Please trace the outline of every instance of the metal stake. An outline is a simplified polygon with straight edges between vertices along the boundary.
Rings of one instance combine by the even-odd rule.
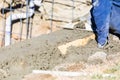
[[[75,8],[74,4],[74,0],[72,0],[72,22],[74,19],[74,6]]]
[[[51,26],[50,24],[51,28],[51,32],[52,32],[53,24],[53,16],[54,4],[54,0],[52,0],[52,5],[51,16],[51,20],[50,18],[51,22]]]
[[[22,31],[23,29],[22,18],[20,18],[20,31],[19,34],[20,32],[19,36],[21,42],[22,39]],[[22,8],[23,7],[23,3],[22,3],[20,8]]]
[[[28,12],[29,8],[29,0],[27,0],[26,11],[26,18],[27,16],[26,25],[26,39],[28,39],[29,31],[29,19],[28,14],[29,16],[29,10]]]
[[[10,20],[12,23],[12,0],[10,2]],[[11,45],[11,41],[12,29],[12,24],[10,24],[11,28],[10,37],[10,43]]]
[[[29,35],[30,33],[29,37],[32,38],[32,34],[33,22],[33,17],[31,17],[30,20],[30,31]]]
[[[5,0],[4,0],[2,6],[3,10],[2,8],[2,15],[3,19],[4,19],[2,23],[3,23],[3,28],[4,26],[3,30],[2,43],[1,47],[2,46],[4,46],[5,41],[4,43],[5,37],[5,16],[4,12],[5,14],[4,10],[4,6]]]

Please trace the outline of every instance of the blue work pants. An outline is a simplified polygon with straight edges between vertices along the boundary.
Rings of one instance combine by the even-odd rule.
[[[97,39],[98,43],[102,45],[106,42],[109,32],[110,25],[109,27],[110,23],[110,18],[112,5],[112,1],[110,0],[92,0],[92,3],[93,7],[91,11],[92,11],[92,19],[93,17],[92,21],[93,19],[95,24],[96,29],[95,29],[97,33]]]

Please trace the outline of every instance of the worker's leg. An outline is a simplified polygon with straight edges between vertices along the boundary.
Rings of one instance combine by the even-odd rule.
[[[119,21],[120,17],[120,0],[113,0],[113,2],[111,3],[113,3],[112,7],[111,18],[110,22],[111,24],[111,28],[113,32],[111,33],[115,33],[120,34],[120,19]]]
[[[109,27],[110,17],[111,7],[112,5],[110,0],[92,0],[93,7],[92,10],[92,18],[94,19],[96,27],[97,37],[98,44],[103,45],[106,43],[109,31]]]

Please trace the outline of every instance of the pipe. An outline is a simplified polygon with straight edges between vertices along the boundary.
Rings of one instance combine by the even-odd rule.
[[[97,75],[97,74],[102,76],[104,78],[110,77],[113,78],[117,76],[113,74],[101,74],[95,73],[81,72],[76,72],[62,71],[51,71],[37,70],[33,70],[32,73],[35,74],[50,74],[56,76],[64,76],[73,77],[77,77],[84,76],[84,77]]]
[[[5,46],[12,44],[11,43],[11,38],[10,40],[11,35],[10,37],[11,33],[10,29],[11,30],[10,25],[11,26],[11,25],[12,24],[7,22],[9,21],[8,20],[11,22],[12,18],[12,11],[11,13],[12,9],[12,2],[11,4],[12,0],[11,0],[10,3],[10,15],[7,19],[6,21],[5,34]],[[10,26],[8,27],[9,24]]]
[[[23,19],[30,17],[34,14],[35,11],[35,4],[38,3],[38,0],[29,0],[29,5],[28,5],[29,7],[28,7],[28,11],[27,14],[26,13],[20,13],[20,14],[12,14],[6,19],[6,28],[5,28],[5,46],[7,46],[10,45],[11,41],[10,41],[10,38],[11,38],[11,32],[13,31],[11,30],[12,28],[11,28],[12,27],[12,22],[13,20],[17,20],[17,19]],[[41,2],[42,2],[42,0],[39,0],[39,2],[41,6]],[[28,22],[27,22],[28,23]],[[28,25],[28,24],[27,25]]]

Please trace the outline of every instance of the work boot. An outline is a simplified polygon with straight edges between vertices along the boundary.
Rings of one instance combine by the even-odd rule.
[[[103,48],[108,44],[108,40],[106,40],[104,44],[102,44],[98,43],[98,48]]]

